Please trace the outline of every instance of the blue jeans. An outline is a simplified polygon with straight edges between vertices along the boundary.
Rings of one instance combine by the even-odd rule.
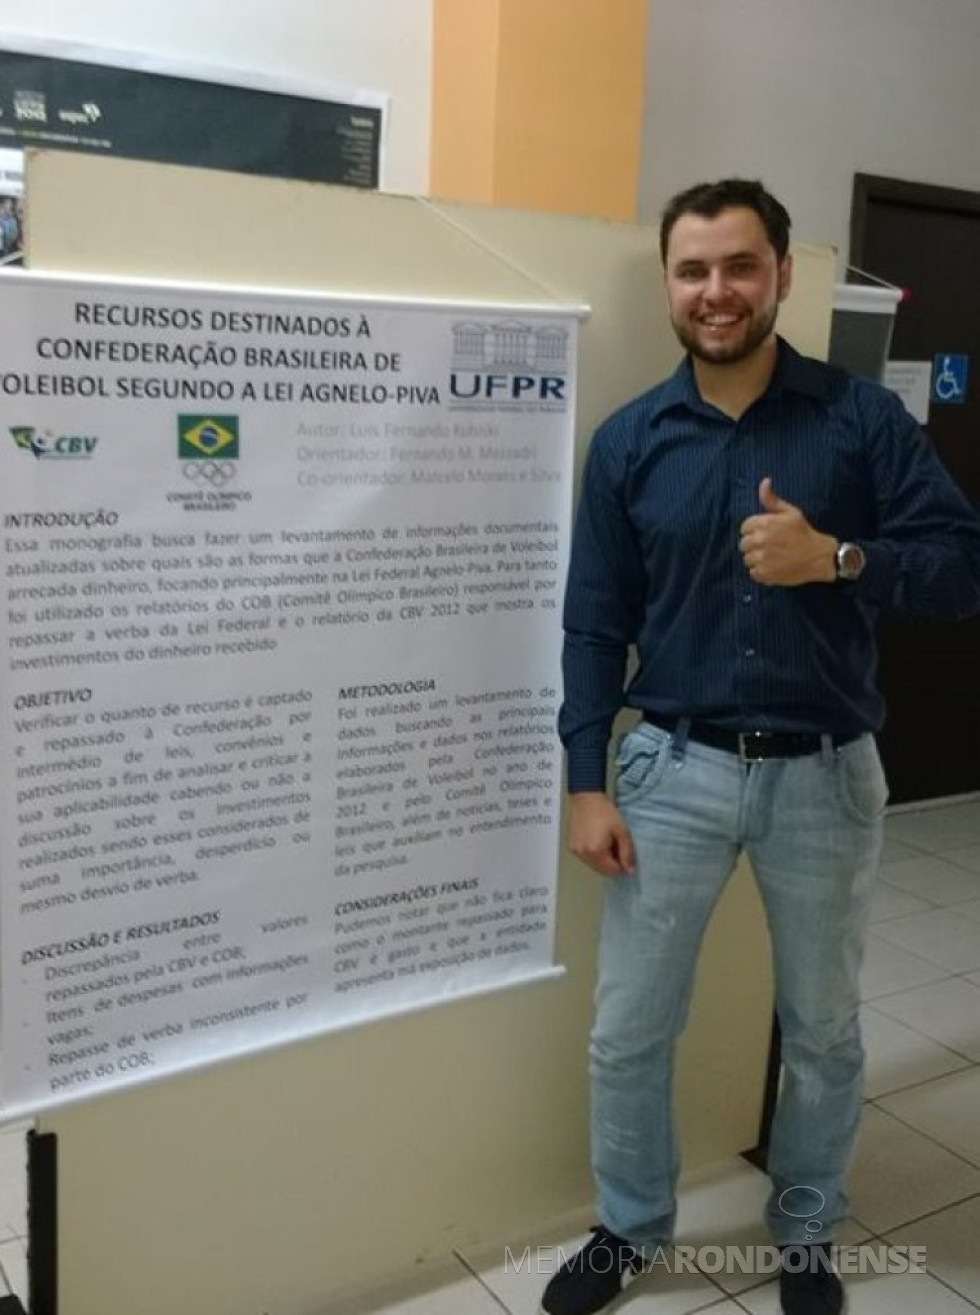
[[[634,875],[605,878],[595,1022],[590,1042],[593,1163],[600,1219],[607,1228],[639,1246],[654,1247],[672,1240],[679,1156],[672,1115],[673,1052],[688,1012],[697,954],[709,916],[742,850],[748,854],[761,893],[772,941],[776,1007],[781,1026],[783,1073],[769,1149],[770,1196],[766,1218],[777,1245],[832,1239],[834,1223],[848,1213],[844,1181],[859,1119],[863,1075],[858,980],[870,903],[878,867],[887,788],[873,739],[866,735],[836,750],[825,736],[822,751],[804,757],[743,764],[731,753],[694,743],[644,722],[622,739],[617,763],[616,801],[633,839],[637,859]]]

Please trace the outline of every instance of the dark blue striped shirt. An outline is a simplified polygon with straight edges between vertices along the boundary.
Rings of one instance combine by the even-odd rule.
[[[980,610],[980,517],[950,478],[927,438],[895,395],[880,386],[800,355],[780,339],[776,369],[767,391],[736,421],[701,400],[689,358],[669,379],[615,413],[597,430],[588,455],[573,540],[564,608],[564,697],[558,728],[568,753],[570,791],[605,789],[607,747],[613,719],[622,706],[699,719],[737,730],[794,730],[853,733],[880,728],[885,711],[875,683],[877,656],[872,627],[882,607],[913,615],[957,618]],[[759,511],[758,486],[766,475],[780,497],[798,506],[816,529],[862,546],[868,562],[859,582],[766,588],[749,579],[739,548],[740,524]],[[636,644],[639,668],[624,691],[629,645]]]

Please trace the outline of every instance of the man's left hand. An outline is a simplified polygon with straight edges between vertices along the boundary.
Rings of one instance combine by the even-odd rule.
[[[763,512],[749,517],[742,523],[740,531],[740,549],[750,577],[758,584],[786,587],[818,582],[830,583],[836,580],[836,559],[837,539],[814,529],[798,507],[780,498],[773,489],[771,477],[766,477],[760,482],[759,497]]]

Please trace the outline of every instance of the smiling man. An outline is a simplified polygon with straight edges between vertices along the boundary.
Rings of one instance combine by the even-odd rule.
[[[980,521],[895,395],[798,353],[774,334],[778,307],[791,290],[790,216],[760,183],[731,179],[686,190],[670,202],[662,217],[661,246],[670,319],[687,355],[672,377],[614,414],[596,433],[586,464],[565,598],[564,700],[558,724],[568,759],[568,844],[605,882],[595,1018],[590,1044],[593,1161],[600,1221],[589,1244],[553,1276],[542,1301],[548,1315],[590,1315],[609,1304],[673,1235],[679,1155],[670,1111],[674,1047],[686,1018],[697,954],[709,915],[742,850],[751,860],[771,932],[784,1070],[770,1142],[768,1223],[783,1256],[779,1291],[785,1315],[834,1315],[842,1307],[841,1283],[828,1262],[835,1225],[846,1215],[845,1177],[860,1111],[863,1057],[858,1027],[858,976],[880,851],[887,788],[873,740],[885,713],[875,682],[874,619],[884,607],[920,616],[964,617],[980,609]],[[607,751],[613,720],[624,705],[640,711],[641,721],[619,742],[613,796],[606,793]],[[631,647],[638,660],[634,677],[624,685]]]

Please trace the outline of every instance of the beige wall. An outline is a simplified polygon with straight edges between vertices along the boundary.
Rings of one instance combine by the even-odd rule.
[[[58,1134],[61,1315],[166,1315],[177,1309],[227,1315],[264,1310],[297,1315],[348,1309],[351,1290],[444,1261],[452,1247],[473,1255],[489,1245],[527,1240],[549,1222],[588,1210],[585,1041],[590,1019],[599,882],[570,860],[561,868],[557,952],[568,973],[557,980],[331,1035],[49,1114],[40,1129]],[[663,312],[652,232],[628,225],[448,206],[361,192],[52,153],[30,160],[31,260],[37,268],[322,289],[593,306],[581,339],[579,457],[598,418],[669,369],[677,352]],[[691,1165],[734,1153],[754,1141],[768,1034],[768,955],[755,889],[740,870],[712,923],[678,1078],[678,1105]],[[816,351],[827,341],[832,254],[802,248],[787,321],[800,345]],[[257,250],[236,218],[258,208],[283,214],[290,240],[268,251]],[[195,214],[196,240],[188,249],[174,215]],[[64,222],[84,195],[86,225]]]

